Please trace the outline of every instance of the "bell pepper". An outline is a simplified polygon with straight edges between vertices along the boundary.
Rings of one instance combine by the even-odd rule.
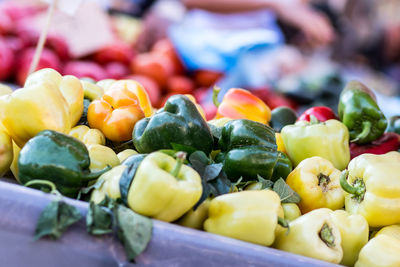
[[[133,155],[137,155],[138,154],[135,150],[131,149],[126,149],[122,151],[117,154],[117,156],[119,160],[121,163],[131,156]]]
[[[90,104],[87,117],[90,127],[98,129],[105,135],[105,137],[113,141],[128,141],[131,137],[132,131],[136,122],[145,117],[139,103],[138,97],[132,92],[125,87],[121,88],[116,88],[108,90],[102,97],[100,100],[95,100]]]
[[[301,216],[301,212],[297,204],[293,203],[282,203],[282,207],[284,211],[284,218],[289,221],[292,221],[296,219]]]
[[[400,266],[400,226],[396,225],[388,226],[383,228],[362,248],[357,261],[354,267],[379,267],[383,266],[388,267],[395,267]]]
[[[213,145],[213,138],[209,127],[198,111],[195,105],[188,97],[181,95],[174,95],[168,99],[164,107],[151,117],[140,120],[135,126],[132,136],[134,145],[139,153],[148,153],[162,149],[171,149],[173,143],[192,147],[197,150],[201,150],[207,154],[211,152]]]
[[[98,144],[88,144],[87,147],[90,159],[90,164],[89,169],[93,172],[99,171],[107,167],[107,166],[114,167],[120,164],[119,158],[118,158],[116,153],[110,148],[106,146]]]
[[[369,230],[368,224],[364,217],[360,215],[356,214],[351,215],[347,212],[343,210],[336,210],[331,213],[331,215],[333,222],[339,229],[341,236],[341,246],[343,250],[343,257],[340,264],[347,266],[354,266],[354,265],[358,258],[359,253],[363,246],[368,242]]]
[[[84,92],[84,98],[88,99],[91,101],[99,99],[103,96],[104,92],[104,89],[96,84],[85,80],[81,80],[82,87]]]
[[[44,82],[40,84],[37,84],[14,91],[11,95],[7,95],[0,98],[0,109],[2,109],[0,113],[1,120],[8,133],[20,148],[31,138],[43,130],[49,129],[65,133],[69,131],[71,124],[67,102],[55,85],[51,82]]]
[[[269,122],[271,118],[271,111],[269,107],[259,98],[247,90],[235,88],[229,89],[227,93],[225,94],[221,103],[218,102],[218,96],[220,89],[215,87],[214,90],[213,99],[214,103],[217,107],[216,119],[226,117],[233,119],[246,119],[251,120],[265,124]]]
[[[41,84],[43,82],[50,82],[54,84],[56,88],[60,91],[66,102],[67,102],[70,119],[71,127],[75,126],[80,119],[83,112],[83,107],[84,91],[81,83],[79,79],[74,76],[70,75],[62,76],[57,71],[53,69],[46,68],[37,71],[29,75],[25,83],[24,87],[28,87]]]
[[[270,246],[275,241],[275,234],[278,224],[278,219],[281,224],[287,226],[283,219],[283,210],[280,204],[280,199],[277,193],[271,190],[253,190],[251,191],[244,191],[222,195],[212,199],[209,208],[209,216],[204,225],[204,229],[209,232],[234,238],[241,240],[266,246]]]
[[[201,230],[203,229],[203,225],[205,221],[208,217],[208,212],[211,200],[208,198],[200,204],[196,209],[196,210],[191,209],[180,218],[177,222],[177,224],[195,229]]]
[[[18,175],[18,163],[19,153],[21,149],[19,146],[18,147],[14,141],[12,141],[13,155],[13,159],[11,164],[10,169],[15,179],[20,183],[21,183]]]
[[[341,187],[339,180],[341,172],[332,165],[332,163],[325,159],[320,157],[312,157],[304,160],[290,173],[286,180],[286,182],[293,190],[299,194],[301,199],[299,203],[299,206],[302,213],[306,213],[312,210],[320,208],[328,208],[334,210],[342,208],[344,205],[344,192]]]
[[[12,163],[13,159],[13,149],[12,140],[6,131],[0,127],[0,177],[2,177],[9,169]]]
[[[337,117],[333,111],[333,110],[327,107],[323,106],[316,106],[318,107],[313,107],[308,109],[302,113],[298,119],[298,121],[310,121],[310,117],[313,116],[315,116],[318,120],[322,122],[332,119],[337,119]]]
[[[139,104],[144,113],[145,117],[150,117],[153,113],[153,112],[150,99],[145,89],[139,82],[132,80],[119,80],[113,83],[112,83],[108,90],[105,90],[108,92],[109,90],[126,88],[127,89],[136,95],[139,101]]]
[[[286,154],[287,154],[287,153],[283,140],[282,135],[279,133],[275,133],[276,142],[277,146],[277,150]]]
[[[186,96],[195,104],[197,109],[201,115],[204,120],[206,120],[205,112],[204,111],[202,107],[200,107],[202,106],[198,104],[194,96],[189,94],[185,94],[185,96]]]
[[[280,178],[284,179],[285,180],[291,172],[292,170],[292,164],[290,160],[286,154],[282,152],[278,152],[278,159],[274,167],[273,172],[271,179],[272,181],[276,181]]]
[[[18,174],[20,182],[23,184],[35,179],[41,179],[53,182],[56,186],[58,191],[64,195],[72,197],[76,196],[80,189],[88,184],[88,182],[97,178],[103,173],[110,169],[109,166],[98,172],[90,172],[89,168],[90,162],[89,154],[85,145],[78,140],[70,136],[50,130],[46,130],[41,132],[29,140],[21,150],[19,154],[18,163]]]
[[[219,145],[221,153],[216,156],[216,161],[223,163],[223,169],[230,180],[235,181],[241,177],[245,180],[256,180],[258,175],[262,176],[265,179],[271,179],[273,174],[274,168],[278,160],[279,155],[275,139],[275,135],[273,129],[266,125],[254,121],[244,119],[234,120],[227,122],[222,129]]]
[[[201,178],[197,172],[189,166],[183,165],[184,157],[184,153],[180,152],[176,161],[173,157],[161,152],[154,152],[145,157],[138,167],[128,191],[127,198],[127,203],[130,208],[139,214],[168,222],[174,221],[180,217],[193,207],[197,203],[201,196],[202,190]]]
[[[91,129],[88,127],[84,125],[78,125],[73,128],[69,131],[69,135],[70,135],[76,138],[82,142],[87,145],[92,144],[106,145],[105,144],[105,137],[102,132],[97,129]]]
[[[292,162],[296,166],[304,159],[316,156],[324,158],[330,161],[337,169],[342,170],[346,167],[350,160],[349,141],[349,134],[348,130],[344,124],[336,120],[330,120],[320,123],[317,121],[312,120],[311,122],[301,121],[295,123],[297,124],[285,126],[282,130],[281,133],[287,153]]]
[[[380,227],[400,223],[400,152],[390,152],[383,155],[363,154],[355,158],[350,162],[347,170],[342,172],[340,179],[341,186],[347,193],[345,197],[345,209],[352,214],[359,214],[365,217],[370,227]]]
[[[271,114],[271,118],[270,125],[277,133],[281,132],[281,130],[284,126],[288,125],[293,124],[295,123],[297,119],[297,115],[295,111],[289,107],[284,106],[280,106],[272,110]]]
[[[370,94],[374,94],[363,84],[357,81],[351,81],[345,87],[340,96],[339,104],[338,108],[340,120],[346,125],[349,130],[351,142],[354,142],[359,144],[363,144],[371,142],[379,138],[385,130],[387,126],[387,120],[374,99]]]
[[[98,81],[96,84],[96,85],[102,87],[104,91],[108,91],[108,90],[111,86],[116,80],[114,79],[105,79]]]
[[[98,179],[98,181],[102,181],[101,186],[93,190],[91,194],[90,200],[97,204],[99,203],[107,196],[112,199],[118,199],[121,197],[119,184],[121,176],[127,167],[126,165],[120,165],[115,167],[101,175]]]
[[[343,252],[341,245],[341,237],[339,228],[334,223],[330,215],[332,211],[326,208],[321,208],[310,212],[297,218],[289,223],[289,232],[281,231],[277,236],[274,246],[278,249],[297,254],[322,260],[334,263],[338,263],[342,260]]]
[[[352,159],[362,154],[368,153],[373,154],[385,154],[391,151],[395,151],[399,149],[400,147],[400,135],[392,132],[388,132],[386,133],[385,133],[379,138],[375,140],[368,144],[359,145],[354,143],[350,143],[350,149],[351,159]]]
[[[389,120],[388,128],[385,130],[388,132],[393,132],[399,134],[400,134],[400,116],[392,116]]]
[[[8,86],[0,83],[0,96],[11,94],[14,91]]]

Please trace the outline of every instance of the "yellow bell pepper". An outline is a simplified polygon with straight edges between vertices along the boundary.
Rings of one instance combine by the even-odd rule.
[[[98,179],[98,181],[102,181],[102,183],[100,187],[93,190],[90,198],[95,204],[99,203],[104,199],[106,195],[112,199],[118,199],[121,197],[119,185],[119,182],[122,174],[127,167],[128,166],[122,165],[120,165],[113,168],[107,172],[101,175]]]
[[[177,224],[187,227],[200,230],[203,229],[203,225],[208,216],[208,212],[211,200],[208,198],[198,206],[196,210],[191,209],[180,218],[177,222]]]
[[[83,107],[84,92],[80,80],[74,76],[70,75],[62,76],[57,71],[52,69],[46,68],[47,69],[42,69],[30,74],[26,81],[24,87],[27,87],[40,84],[43,82],[52,82],[58,89],[62,94],[64,98],[68,105],[68,110],[70,118],[71,128],[78,122],[82,115],[84,106]]]
[[[87,126],[83,125],[78,125],[73,128],[69,131],[69,135],[70,135],[78,139],[87,145],[94,144],[105,145],[105,137],[103,133],[100,130],[96,129],[91,129]]]
[[[231,118],[223,117],[224,118],[214,119],[207,122],[207,123],[215,126],[219,128],[223,127],[226,123],[232,120]]]
[[[332,163],[325,159],[320,157],[313,157],[303,160],[288,176],[286,181],[289,186],[300,195],[301,200],[299,206],[302,213],[306,213],[312,210],[320,208],[328,208],[334,210],[342,208],[344,205],[344,192],[341,187],[339,180],[341,172],[332,165]]]
[[[120,162],[115,152],[110,148],[109,147],[98,144],[89,144],[91,145],[87,145],[87,147],[89,154],[90,160],[90,164],[89,169],[93,172],[99,171],[103,169],[108,165],[112,167],[114,167],[120,164]]]
[[[347,193],[345,197],[345,207],[347,211],[353,214],[359,214],[365,217],[370,227],[380,227],[400,223],[400,153],[392,151],[383,155],[363,154],[355,158],[349,163],[348,170],[342,173],[340,181],[342,187]]]
[[[400,266],[400,225],[391,225],[383,228],[362,248],[357,261],[354,267],[396,267]]]
[[[104,90],[104,92],[108,91],[108,90],[112,84],[117,80],[114,79],[104,79],[99,81],[95,84],[100,87]]]
[[[14,91],[8,86],[0,83],[0,96],[11,94]]]
[[[282,203],[282,207],[284,211],[284,218],[289,221],[292,221],[296,219],[301,216],[301,212],[297,204],[293,203]]]
[[[274,246],[278,249],[301,255],[318,259],[334,263],[339,263],[342,259],[343,253],[341,245],[341,237],[339,229],[334,223],[330,215],[332,211],[326,208],[321,208],[310,212],[297,218],[289,223],[289,231],[280,231],[276,239]]]
[[[215,198],[211,201],[209,208],[209,217],[204,224],[204,229],[209,232],[234,238],[249,242],[267,246],[271,245],[275,239],[275,232],[277,228],[279,218],[283,218],[284,215],[278,194],[271,190],[252,190],[248,191],[244,191],[222,195]]]
[[[2,177],[9,169],[13,160],[13,149],[12,140],[6,131],[0,127],[0,177]]]
[[[287,154],[287,151],[286,151],[282,136],[280,133],[275,133],[276,142],[277,146],[277,150],[286,154]]]
[[[103,95],[104,93],[104,89],[98,85],[95,84],[91,82],[84,80],[80,80],[82,85],[84,94],[84,98],[86,98],[92,101],[95,100],[100,99]]]
[[[121,163],[129,157],[133,155],[139,154],[138,153],[138,152],[132,149],[126,149],[122,151],[117,154],[117,156]]]
[[[11,164],[10,169],[15,179],[19,182],[20,182],[18,175],[18,161],[19,153],[21,149],[19,146],[18,147],[14,141],[12,141],[13,155],[13,159]]]
[[[343,250],[343,256],[342,261],[339,263],[346,266],[353,266],[357,260],[361,249],[368,242],[369,230],[368,224],[364,217],[356,214],[352,215],[347,212],[343,210],[336,210],[331,213],[331,217],[334,223],[339,229],[341,236],[341,246]]]
[[[64,133],[69,131],[71,124],[69,113],[68,105],[60,91],[55,86],[53,82],[44,82],[41,84],[37,84],[14,91],[11,95],[2,96],[0,99],[0,109],[2,109],[0,113],[1,121],[9,134],[18,146],[22,147],[27,141],[41,131],[48,129]]]

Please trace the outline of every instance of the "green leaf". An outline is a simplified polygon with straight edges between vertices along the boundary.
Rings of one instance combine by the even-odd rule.
[[[118,227],[118,236],[124,246],[127,257],[132,262],[135,258],[137,256],[143,252],[151,239],[152,233],[152,221],[148,218],[138,214],[127,208],[119,204],[116,209],[116,215]]]
[[[272,190],[274,191],[280,196],[282,204],[283,203],[299,203],[300,201],[300,197],[294,190],[290,188],[282,178],[279,178],[275,183]]]
[[[75,223],[81,219],[82,215],[77,208],[68,204],[63,201],[57,201],[52,201],[41,213],[36,226],[35,235],[35,240],[39,239],[45,236],[48,236],[54,239],[60,238],[64,231],[71,225]]]
[[[213,180],[216,179],[222,170],[223,164],[221,163],[217,163],[219,164],[214,164],[208,165],[205,167],[204,174],[204,179],[208,182]]]
[[[86,217],[86,225],[88,233],[94,235],[99,235],[108,234],[113,232],[113,222],[114,218],[112,210],[107,207],[95,204],[94,202],[90,202],[89,208]]]
[[[187,153],[187,154],[191,154],[195,152],[196,152],[196,148],[195,148],[191,146],[184,145],[176,143],[170,143],[171,147],[172,145],[173,150],[179,151],[183,151]]]
[[[271,180],[267,180],[262,177],[263,176],[257,175],[258,182],[262,183],[262,185],[261,189],[268,189],[272,188],[274,184]]]
[[[105,180],[103,179],[98,179],[93,185],[86,187],[85,187],[80,190],[76,199],[81,199],[81,196],[87,194],[94,189],[98,189],[104,184]]]
[[[197,151],[193,153],[188,157],[191,166],[198,172],[200,176],[204,176],[203,175],[208,164],[210,164],[210,160],[207,156],[203,151]]]

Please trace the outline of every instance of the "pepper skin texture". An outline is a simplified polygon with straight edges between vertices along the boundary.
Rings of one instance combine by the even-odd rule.
[[[374,94],[365,85],[357,81],[351,81],[345,87],[340,96],[338,109],[340,120],[346,125],[349,130],[351,143],[352,142],[359,144],[365,144],[373,141],[380,137],[384,132],[387,126],[387,120],[372,96]]]
[[[110,148],[106,146],[98,144],[89,144],[91,145],[87,145],[87,147],[90,159],[90,165],[89,167],[92,172],[99,171],[103,169],[108,166],[113,167],[114,167],[120,164],[119,158],[118,158],[116,153]]]
[[[287,153],[295,167],[304,159],[316,156],[324,158],[330,161],[337,169],[342,170],[346,168],[350,160],[349,139],[349,133],[345,125],[339,121],[335,120],[330,120],[323,122],[311,121],[313,122],[300,121],[293,125],[286,126],[282,129],[281,133]]]
[[[297,119],[300,121],[304,120],[305,121],[310,121],[310,117],[313,116],[314,116],[321,122],[323,122],[332,119],[337,119],[336,115],[335,114],[332,109],[329,108],[324,106],[316,106],[318,107],[314,107],[310,108],[303,112],[303,114]]]
[[[278,249],[293,253],[326,261],[338,264],[342,259],[343,253],[341,245],[341,237],[339,229],[333,222],[330,216],[332,211],[325,208],[321,208],[310,212],[297,218],[289,223],[289,231],[280,231],[276,239],[274,246]]]
[[[270,246],[275,241],[275,234],[278,224],[278,217],[283,218],[283,210],[280,204],[280,198],[274,191],[268,190],[251,190],[227,194],[219,196],[211,200],[208,217],[204,224],[204,229],[209,232],[230,237],[249,242],[266,246]]]
[[[295,111],[289,107],[284,106],[280,106],[272,110],[271,115],[271,119],[270,124],[273,129],[278,133],[280,133],[283,127],[287,125],[293,124],[295,123],[297,119],[297,115]]]
[[[249,91],[243,89],[235,88],[230,88],[224,96],[222,102],[218,103],[218,107],[215,119],[226,117],[233,119],[246,119],[258,122],[263,124],[267,124],[271,118],[271,110],[261,99],[254,95]]]
[[[102,180],[104,181],[99,188],[95,188],[92,192],[90,200],[97,204],[98,203],[99,203],[107,196],[112,199],[117,199],[121,197],[119,182],[122,174],[127,167],[126,165],[119,165],[106,172],[99,177],[98,180]]]
[[[292,221],[296,219],[301,216],[301,212],[297,204],[293,203],[282,203],[282,207],[284,211],[284,218],[289,221]]]
[[[69,131],[69,135],[70,135],[76,138],[82,142],[87,145],[94,144],[105,145],[105,137],[103,133],[97,129],[91,129],[88,127],[84,125],[78,125],[73,128]]]
[[[366,218],[370,227],[381,227],[393,224],[400,223],[400,153],[394,151],[383,155],[363,154],[355,158],[349,163],[348,170],[342,172],[340,181],[342,188],[348,193],[345,193],[345,210],[352,214],[359,214]]]
[[[203,225],[205,221],[208,217],[208,212],[210,204],[211,199],[209,198],[208,198],[200,204],[196,209],[196,210],[191,209],[180,218],[176,223],[183,226],[188,227],[195,229],[201,230],[203,229]]]
[[[368,242],[369,232],[369,227],[367,222],[363,216],[356,214],[351,215],[347,212],[343,210],[336,210],[331,213],[331,216],[334,223],[339,229],[341,234],[341,244],[343,251],[343,258],[340,264],[347,266],[353,266],[357,260],[361,249]]]
[[[341,172],[337,169],[327,160],[320,157],[313,157],[304,160],[290,173],[286,180],[287,184],[295,191],[298,193],[301,199],[299,205],[300,209],[303,214],[315,209],[322,208],[328,208],[334,210],[342,208],[344,205],[344,192],[341,187],[339,180]]]
[[[206,122],[201,116],[194,103],[187,97],[183,95],[174,95],[168,99],[164,107],[151,117],[140,120],[135,126],[132,136],[136,150],[140,153],[148,153],[162,149],[172,149],[172,143],[188,146],[204,152],[208,155],[211,151],[213,146],[213,137],[209,127]]]
[[[172,157],[161,152],[154,152],[145,157],[137,169],[133,180],[128,192],[127,199],[128,206],[137,213],[160,220],[168,222],[174,221],[188,211],[197,203],[201,196],[202,190],[201,178],[197,172],[189,166],[183,165],[181,159],[176,160]]]
[[[2,177],[9,169],[12,163],[13,159],[13,149],[12,140],[6,131],[0,126],[0,177]]]
[[[98,129],[105,135],[105,137],[113,141],[128,141],[131,137],[132,131],[137,121],[145,117],[139,103],[138,97],[132,92],[124,87],[122,88],[111,88],[104,94],[100,100],[95,100],[89,105],[87,117],[90,127]]]
[[[104,92],[104,89],[96,84],[89,81],[84,80],[80,80],[81,82],[84,93],[84,97],[85,99],[89,99],[91,101],[98,99],[99,99],[103,96]]]
[[[138,153],[138,152],[132,149],[126,149],[122,151],[117,154],[117,156],[118,158],[121,163],[125,161],[128,158],[133,155],[137,155]]]

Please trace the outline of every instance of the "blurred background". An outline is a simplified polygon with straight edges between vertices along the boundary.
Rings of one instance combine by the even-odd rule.
[[[49,34],[37,68],[51,67],[62,73],[99,80],[108,78],[117,79],[135,79],[144,85],[155,107],[161,107],[168,97],[174,94],[192,94],[204,108],[209,119],[214,116],[216,109],[212,103],[212,87],[217,84],[225,93],[229,88],[238,87],[248,89],[265,101],[270,108],[285,105],[301,111],[311,106],[326,105],[336,110],[340,92],[346,82],[352,79],[360,80],[376,92],[380,106],[387,117],[398,114],[400,109],[400,0],[180,0],[58,0],[56,10],[50,23]],[[24,84],[40,33],[46,23],[46,15],[50,1],[22,0],[0,0],[0,81],[16,88]]]

